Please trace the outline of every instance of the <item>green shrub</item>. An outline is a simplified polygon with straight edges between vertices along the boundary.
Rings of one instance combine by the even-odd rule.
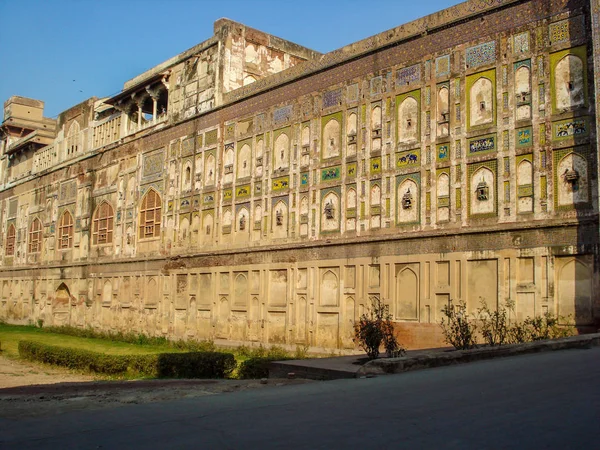
[[[231,353],[209,352],[168,353],[141,355],[109,355],[74,348],[53,346],[31,341],[19,341],[19,355],[24,359],[65,367],[71,369],[110,375],[122,375],[128,373],[138,375],[157,377],[192,378],[223,378],[231,374],[236,366],[235,358]]]
[[[466,304],[462,299],[457,305],[447,304],[442,309],[443,316],[440,324],[444,337],[445,342],[453,346],[457,349],[469,349],[475,347],[476,343],[475,339],[476,325],[473,321],[469,321]]]
[[[238,377],[241,379],[252,379],[267,378],[269,375],[269,364],[274,361],[290,359],[289,357],[285,358],[261,357],[252,357],[242,362],[238,369]]]
[[[484,342],[491,346],[503,345],[509,342],[509,334],[510,328],[507,308],[501,305],[494,311],[490,310],[485,300],[481,299],[481,305],[477,312],[479,320],[481,336],[483,337]],[[508,304],[508,309],[510,309],[512,305]]]
[[[389,306],[384,303],[380,298],[374,297],[370,308],[361,316],[359,320],[354,326],[354,342],[367,353],[368,359],[376,359],[379,355],[382,342],[389,356],[396,356],[404,351],[399,344],[395,335],[391,314],[389,312]]]

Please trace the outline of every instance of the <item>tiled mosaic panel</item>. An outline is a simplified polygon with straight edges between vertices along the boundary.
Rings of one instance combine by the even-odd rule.
[[[328,108],[334,106],[339,106],[342,101],[342,88],[330,91],[326,92],[323,96],[323,108]]]
[[[490,42],[485,43],[472,47],[468,48],[466,51],[466,61],[467,67],[472,68],[487,64],[493,64],[496,60],[496,44],[495,40]]]
[[[275,124],[278,124],[287,121],[291,118],[292,112],[292,105],[288,105],[277,109],[273,112],[273,120]]]
[[[473,139],[469,141],[469,155],[473,155],[490,152],[495,150],[495,142],[496,138],[495,135],[491,135],[485,137]]]
[[[205,138],[206,144],[207,146],[216,145],[218,138],[218,130],[216,129],[214,130],[209,131],[205,134]]]
[[[381,93],[382,89],[382,77],[376,77],[370,80],[370,94],[372,95],[376,95]]]
[[[151,154],[144,156],[143,167],[143,177],[147,177],[161,173],[163,169],[163,161],[164,159],[163,152],[158,152]]]
[[[75,200],[77,193],[77,186],[75,180],[65,182],[60,185],[60,200],[64,201]]]
[[[579,16],[571,19],[567,19],[553,23],[549,25],[549,38],[551,44],[564,43],[572,39],[575,39],[581,36],[584,31],[584,27],[583,16]]]
[[[421,67],[419,63],[415,65],[398,70],[396,79],[396,83],[398,87],[409,85],[415,83],[420,82],[421,78]]]
[[[450,55],[443,55],[445,56],[438,57],[435,62],[436,74],[437,77],[443,77],[449,75],[450,71]]]
[[[528,52],[530,48],[529,39],[529,32],[524,32],[514,36],[514,53],[523,53]]]
[[[347,101],[349,102],[353,102],[358,101],[358,97],[359,93],[358,84],[356,83],[347,87]]]

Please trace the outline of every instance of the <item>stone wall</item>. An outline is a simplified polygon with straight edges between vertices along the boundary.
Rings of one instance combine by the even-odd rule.
[[[241,58],[267,78],[227,92],[244,84],[244,68],[224,90],[222,107],[186,113],[172,124],[113,143],[77,161],[1,192],[2,229],[0,317],[17,322],[40,319],[50,323],[145,332],[149,334],[339,348],[352,348],[352,324],[376,296],[387,301],[403,340],[412,347],[441,345],[436,326],[443,305],[464,299],[472,312],[484,301],[492,308],[514,299],[517,318],[548,312],[573,316],[581,328],[597,323],[600,313],[597,161],[594,97],[594,61],[587,1],[549,1],[497,2],[486,10],[462,10],[481,2],[461,4],[418,34],[423,19],[390,34],[390,40],[369,46],[367,40],[270,76],[267,51],[264,60]],[[191,71],[192,90],[184,82],[187,60],[174,67],[169,101],[186,103],[199,88],[198,68]]]

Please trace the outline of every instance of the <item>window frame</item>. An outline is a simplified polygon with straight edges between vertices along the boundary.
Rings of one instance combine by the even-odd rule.
[[[10,257],[14,256],[15,252],[16,242],[16,227],[12,223],[8,225],[7,232],[5,248],[5,256]],[[12,229],[12,234],[10,233]]]
[[[110,203],[105,200],[98,205],[95,210],[92,222],[92,245],[96,246],[111,245],[113,244],[114,232],[114,209]]]
[[[36,254],[40,253],[43,241],[42,228],[41,222],[39,218],[35,218],[31,223],[29,227],[29,234],[28,249],[28,253],[32,254]]]
[[[143,196],[139,210],[138,237],[141,240],[146,240],[160,238],[162,215],[162,200],[160,195],[155,189],[151,189]],[[152,200],[154,202],[149,205],[147,204]]]
[[[73,247],[74,226],[74,222],[73,215],[66,209],[61,216],[57,233],[58,249],[61,250],[67,250]],[[69,223],[64,223],[67,216],[71,219]],[[64,243],[66,239],[66,246]]]

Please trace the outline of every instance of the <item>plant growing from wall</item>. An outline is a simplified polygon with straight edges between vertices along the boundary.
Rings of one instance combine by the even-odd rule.
[[[476,344],[476,331],[477,327],[474,321],[470,321],[467,311],[466,303],[462,300],[454,306],[451,302],[442,308],[443,317],[440,323],[444,337],[445,342],[460,350],[473,348]]]
[[[382,343],[389,357],[400,355],[404,353],[404,349],[399,344],[395,333],[391,315],[389,312],[389,306],[384,303],[384,301],[377,297],[373,297],[371,303],[371,307],[361,316],[359,320],[354,326],[355,335],[354,340],[361,349],[365,350],[369,359],[374,359],[378,357],[380,352],[380,348]]]

